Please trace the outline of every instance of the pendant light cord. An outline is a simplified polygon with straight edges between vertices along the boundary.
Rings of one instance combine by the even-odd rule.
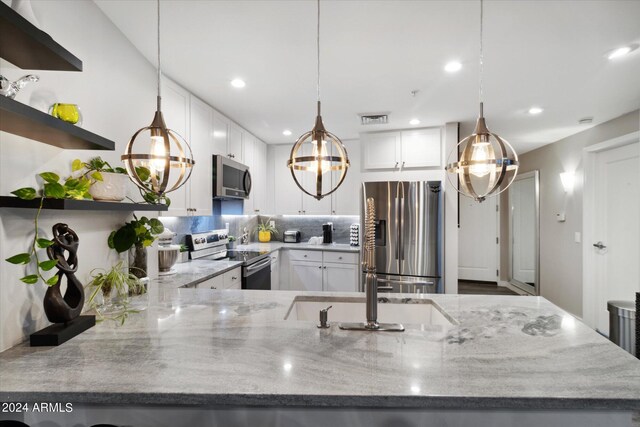
[[[483,100],[483,0],[480,0],[480,41],[479,48],[480,46],[479,59],[479,101],[482,106]]]
[[[160,45],[160,0],[157,0],[157,94],[158,92],[157,99],[157,110],[160,111],[161,109],[161,78]]]
[[[317,0],[317,44],[317,85],[317,93],[318,111],[318,115],[320,115],[320,0]]]

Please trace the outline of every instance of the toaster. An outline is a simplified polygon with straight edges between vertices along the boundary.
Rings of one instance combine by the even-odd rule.
[[[299,243],[301,240],[301,232],[298,230],[286,230],[284,233],[284,242],[287,243]]]

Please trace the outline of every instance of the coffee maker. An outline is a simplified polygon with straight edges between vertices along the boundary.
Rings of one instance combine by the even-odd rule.
[[[323,244],[327,244],[333,243],[332,236],[333,229],[333,225],[332,221],[327,223],[323,224]]]

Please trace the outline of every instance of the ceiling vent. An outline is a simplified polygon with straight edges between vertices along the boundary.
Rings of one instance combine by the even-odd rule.
[[[378,114],[360,114],[361,125],[373,125],[388,124],[388,113],[380,113]]]

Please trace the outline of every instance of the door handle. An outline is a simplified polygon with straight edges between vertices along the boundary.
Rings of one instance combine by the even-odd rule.
[[[608,246],[606,246],[600,241],[599,241],[595,243],[594,242],[593,246],[601,250],[606,248]]]

